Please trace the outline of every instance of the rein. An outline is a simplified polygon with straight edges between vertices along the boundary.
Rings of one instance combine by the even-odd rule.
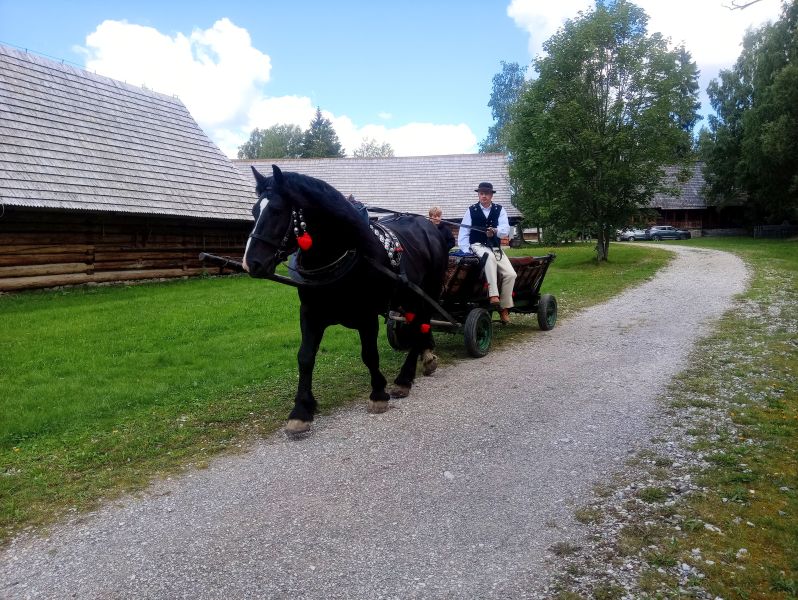
[[[390,214],[398,217],[401,216],[417,216],[415,217],[429,218],[416,213],[401,212],[374,206],[365,206],[366,211],[383,214]],[[453,221],[445,219],[441,219],[441,222],[454,226],[470,229],[483,233],[487,233],[486,229],[470,225],[466,225]]]

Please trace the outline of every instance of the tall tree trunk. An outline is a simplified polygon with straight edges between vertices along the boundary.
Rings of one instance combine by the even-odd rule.
[[[600,228],[597,234],[597,243],[595,248],[597,257],[597,262],[608,261],[608,254],[610,238],[610,232],[604,228]]]

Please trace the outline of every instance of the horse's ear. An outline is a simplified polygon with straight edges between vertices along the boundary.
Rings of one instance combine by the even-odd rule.
[[[284,182],[284,177],[282,172],[277,165],[273,164],[272,166],[273,170],[273,174],[275,181],[277,185],[282,185]]]
[[[254,165],[251,165],[251,167],[257,186],[264,186],[266,181],[266,178],[256,169]]]

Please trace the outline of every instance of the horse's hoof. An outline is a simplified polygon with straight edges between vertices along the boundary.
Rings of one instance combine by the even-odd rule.
[[[377,401],[386,401],[390,400],[390,394],[383,389],[382,391],[377,391],[371,393],[368,400]]]
[[[369,400],[367,406],[367,412],[370,414],[380,414],[385,412],[389,410],[389,405],[388,401],[381,401]]]
[[[433,353],[428,351],[424,353],[422,361],[423,375],[427,376],[431,376],[437,369],[438,365],[438,357]]]
[[[410,392],[410,386],[397,385],[391,387],[390,394],[392,398],[404,398],[408,396]]]
[[[311,428],[311,422],[299,420],[300,419],[289,419],[286,424],[284,430],[289,437],[295,437],[309,432]]]

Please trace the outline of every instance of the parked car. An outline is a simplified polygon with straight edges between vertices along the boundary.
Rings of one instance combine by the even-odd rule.
[[[689,231],[665,225],[660,226],[653,226],[645,230],[645,232],[648,239],[656,240],[667,239],[691,239],[691,234]]]
[[[629,241],[644,240],[648,239],[644,230],[640,229],[626,229],[617,231],[616,241]]]

